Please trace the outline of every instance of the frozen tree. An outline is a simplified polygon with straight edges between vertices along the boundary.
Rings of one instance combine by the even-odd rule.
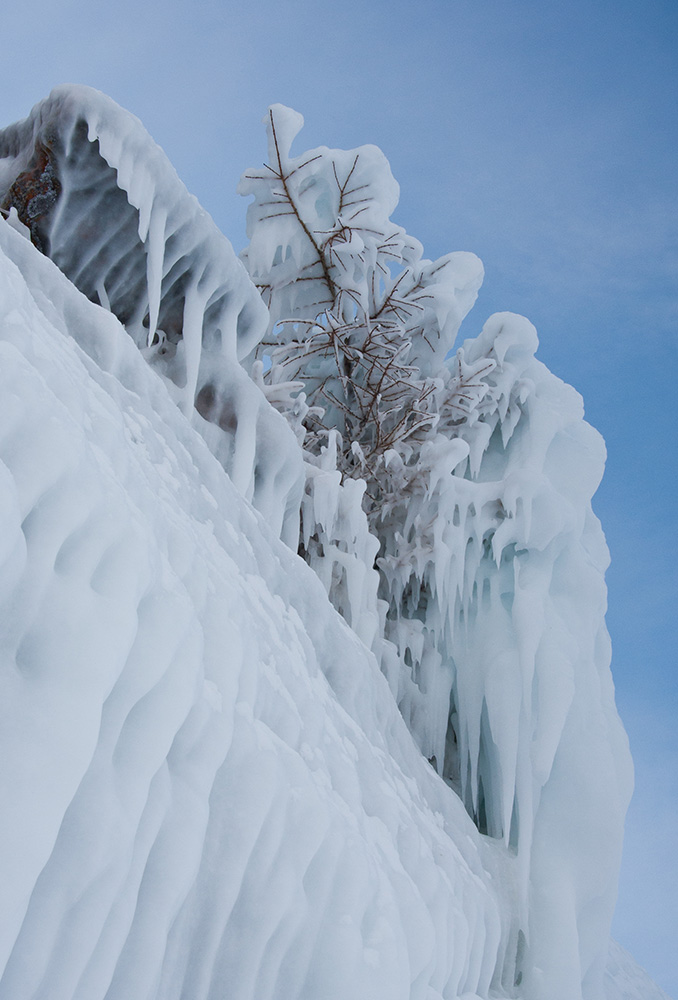
[[[462,319],[474,301],[482,279],[481,262],[471,254],[450,254],[433,263],[422,259],[422,246],[389,220],[399,193],[384,155],[373,146],[350,152],[320,149],[301,157],[289,158],[289,143],[301,125],[301,117],[279,105],[269,111],[269,157],[273,164],[260,173],[246,173],[239,190],[256,197],[249,214],[251,243],[243,257],[270,310],[270,328],[277,336],[261,345],[272,354],[271,385],[302,380],[309,409],[304,413],[305,447],[316,455],[333,430],[343,438],[338,458],[342,473],[367,479],[375,508],[384,500],[381,475],[386,455],[392,451],[411,457],[431,435],[445,413],[461,421],[471,412],[493,362],[466,366],[460,354],[454,375],[443,364]]]
[[[399,703],[423,742],[422,749],[444,769],[448,692],[436,691],[435,703],[420,704],[439,672],[441,642],[449,644],[445,627],[430,628],[439,589],[431,578],[434,536],[449,512],[441,501],[441,491],[455,503],[446,487],[452,471],[469,458],[469,447],[460,430],[476,424],[497,393],[488,380],[497,362],[487,355],[468,360],[460,347],[452,364],[445,363],[462,319],[474,302],[482,277],[482,264],[473,254],[452,253],[433,263],[422,259],[422,246],[389,220],[398,200],[398,188],[383,153],[373,146],[354,151],[319,149],[291,158],[288,147],[303,122],[299,115],[277,105],[268,114],[269,160],[263,171],[246,173],[240,191],[255,197],[248,214],[250,244],[243,257],[271,312],[268,334],[257,351],[270,354],[271,366],[264,379],[261,364],[254,369],[271,401],[284,411],[300,436],[308,461],[307,502],[303,506],[301,549],[327,583],[333,602],[351,622],[355,617],[350,558],[364,556],[363,577],[370,572],[376,555],[388,638],[395,642],[401,666],[397,682]],[[447,773],[459,775],[455,733],[448,742]],[[327,495],[333,491],[318,469],[334,474],[336,510],[328,517]],[[369,531],[358,529],[362,507]],[[348,538],[330,538],[348,527]]]
[[[471,417],[488,387],[485,380],[496,364],[488,358],[468,364],[461,349],[451,369],[444,362],[463,317],[473,303],[482,278],[482,264],[471,254],[451,254],[434,263],[422,259],[422,246],[389,220],[398,199],[398,189],[384,155],[373,146],[350,152],[322,148],[292,159],[288,149],[303,120],[293,112],[278,105],[268,111],[269,163],[261,172],[247,172],[241,183],[241,192],[256,197],[247,215],[251,242],[243,257],[271,312],[269,334],[257,350],[270,353],[271,367],[262,384],[270,399],[286,413],[300,436],[307,455],[307,496],[302,511],[301,551],[324,579],[335,605],[352,624],[362,620],[363,639],[373,630],[380,642],[386,608],[389,638],[394,638],[405,669],[398,671],[399,702],[415,698],[410,680],[433,651],[422,646],[422,626],[430,596],[406,571],[399,584],[387,568],[403,558],[408,507],[414,502],[419,508],[430,490],[432,464],[458,462],[466,450],[459,450],[456,428]],[[381,567],[381,610],[377,602],[366,630],[360,604],[376,556]],[[442,747],[430,741],[424,749],[443,765]],[[410,532],[418,550],[422,534]],[[387,662],[392,648],[380,646]],[[411,553],[421,565],[421,551]]]

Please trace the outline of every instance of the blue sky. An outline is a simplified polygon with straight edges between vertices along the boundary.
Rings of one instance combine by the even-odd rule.
[[[240,172],[265,158],[262,116],[270,102],[288,103],[305,115],[304,148],[320,144],[349,148],[371,141],[384,148],[401,187],[401,204],[394,218],[422,241],[430,258],[451,250],[473,250],[484,260],[487,281],[465,328],[465,336],[477,332],[491,311],[507,309],[526,314],[540,331],[540,358],[583,393],[588,419],[605,435],[609,453],[607,473],[594,502],[611,546],[609,625],[619,708],[630,735],[638,787],[630,812],[615,934],[668,992],[678,999],[676,932],[678,925],[678,684],[676,666],[676,564],[678,267],[676,157],[678,146],[678,4],[670,0],[427,0],[418,3],[303,0],[237,2],[204,0],[133,3],[129,0],[34,0],[29,13],[17,3],[3,11],[3,55],[0,67],[0,125],[19,119],[56,84],[73,81],[99,87],[139,116],[184,179],[239,250],[244,244],[244,205],[234,192]]]

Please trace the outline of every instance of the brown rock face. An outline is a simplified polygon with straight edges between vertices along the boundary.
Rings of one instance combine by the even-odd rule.
[[[29,229],[32,243],[44,254],[49,254],[48,218],[58,199],[61,192],[61,186],[58,175],[56,153],[49,142],[37,141],[34,154],[27,169],[18,176],[9,189],[0,207],[6,214],[13,206],[16,210],[19,220]]]

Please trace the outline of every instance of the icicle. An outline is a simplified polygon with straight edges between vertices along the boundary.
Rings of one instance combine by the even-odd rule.
[[[195,280],[186,290],[185,294],[183,316],[183,333],[185,380],[182,409],[188,417],[193,413],[202,347],[202,331],[204,308],[204,298],[198,293],[197,284]]]
[[[147,346],[151,346],[156,333],[160,308],[163,273],[163,263],[165,247],[165,231],[167,216],[167,210],[155,203],[150,211],[150,219],[147,237],[145,242],[146,252],[146,269],[149,309],[149,325]]]
[[[110,302],[105,288],[105,284],[103,278],[98,283],[96,289],[99,300],[101,306],[108,311],[111,311]]]

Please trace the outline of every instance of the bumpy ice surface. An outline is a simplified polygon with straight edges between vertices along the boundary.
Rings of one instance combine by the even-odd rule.
[[[467,624],[454,628],[455,694],[464,710],[469,789],[484,776],[489,837],[481,837],[462,803],[420,754],[442,737],[423,712],[403,724],[390,687],[366,645],[378,615],[374,587],[365,586],[354,632],[334,613],[320,580],[277,539],[291,536],[301,463],[295,439],[237,364],[262,331],[252,290],[230,251],[155,152],[147,169],[143,129],[99,94],[63,88],[3,140],[5,188],[22,168],[41,124],[57,115],[72,143],[95,142],[129,204],[137,212],[112,251],[117,262],[144,252],[145,288],[120,290],[104,276],[130,272],[77,256],[78,171],[103,169],[96,161],[68,166],[73,205],[51,224],[52,252],[72,282],[16,232],[0,221],[0,445],[2,706],[3,904],[0,998],[207,998],[485,1000],[491,996],[599,1000],[629,774],[625,744],[613,707],[603,615],[606,551],[587,504],[603,465],[599,439],[582,423],[581,403],[531,356],[537,343],[529,323],[510,316],[494,318],[465,354],[497,361],[492,429],[508,448],[489,444],[478,427],[467,443],[467,456],[477,459],[476,482],[465,481],[458,516],[477,555],[455,563],[457,533],[440,540],[439,586]],[[338,491],[332,469],[316,470],[327,483],[319,519],[362,538],[355,502]],[[604,983],[609,1000],[640,1000],[642,974],[614,951]],[[196,287],[181,303],[190,324],[178,339],[168,326],[186,285],[175,281],[177,260]],[[137,303],[126,328],[87,297],[117,312],[115,295]],[[488,516],[496,539],[488,558],[480,558]],[[213,390],[201,418],[190,405],[205,387]],[[517,433],[513,404],[522,392],[528,402]],[[498,494],[505,516],[495,524]]]

